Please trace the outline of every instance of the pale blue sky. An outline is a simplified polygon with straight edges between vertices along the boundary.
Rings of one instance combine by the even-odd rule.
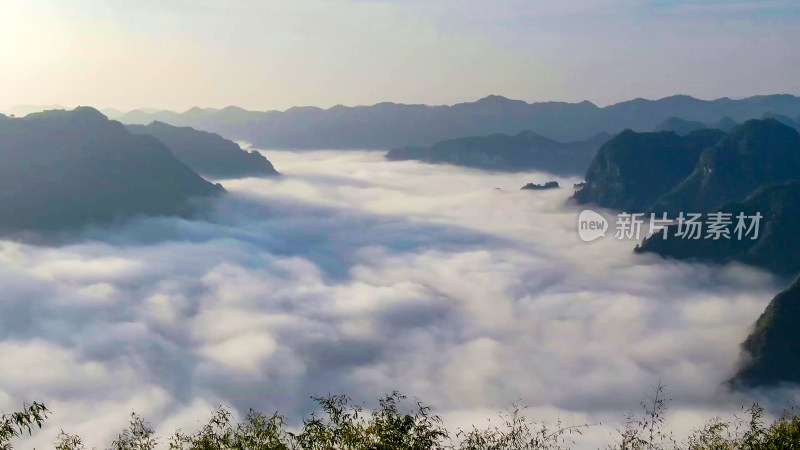
[[[492,93],[530,101],[557,100],[576,101],[587,99],[601,105],[637,97],[655,98],[682,93],[704,98],[737,97],[768,93],[800,93],[800,1],[731,1],[603,0],[565,1],[519,0],[403,1],[399,0],[197,1],[114,0],[34,1],[1,0],[0,9],[0,109],[19,104],[83,104],[124,109],[151,107],[182,110],[194,106],[221,107],[234,104],[251,109],[283,109],[297,105],[371,104],[382,101],[443,104],[474,100]]]

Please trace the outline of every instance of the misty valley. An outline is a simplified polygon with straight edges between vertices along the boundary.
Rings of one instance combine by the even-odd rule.
[[[284,0],[238,1],[0,0],[0,450],[800,450],[800,117],[800,2],[756,0],[425,0]]]
[[[0,276],[4,283],[2,356],[7,362],[0,378],[5,394],[46,401],[51,421],[75,434],[35,433],[29,440],[39,447],[54,439],[79,439],[93,446],[122,440],[130,410],[150,421],[130,422],[130,434],[190,428],[212,413],[247,411],[260,405],[279,411],[293,427],[315,408],[309,396],[344,392],[355,398],[353,406],[338,397],[317,400],[324,413],[355,406],[393,392],[413,393],[448,421],[476,424],[496,410],[525,401],[531,415],[551,422],[569,417],[568,428],[580,426],[582,446],[607,443],[624,416],[654,387],[669,396],[673,432],[690,435],[697,412],[724,417],[755,401],[776,415],[800,378],[796,285],[775,297],[798,271],[796,165],[800,163],[800,133],[773,118],[748,120],[726,132],[719,129],[627,131],[598,140],[589,163],[545,140],[524,140],[497,151],[498,135],[463,146],[443,147],[437,161],[397,158],[385,150],[247,150],[216,134],[154,121],[150,126],[124,125],[89,107],[0,118],[0,144],[4,185]],[[603,219],[617,211],[706,210],[744,206],[764,214],[761,237],[751,242],[662,239],[656,233],[639,243],[605,237],[589,243],[578,239],[577,217],[588,206],[595,208],[592,233],[612,227]],[[510,170],[459,163],[459,153],[466,151],[530,159],[530,164]],[[530,169],[539,163],[549,169],[556,158],[585,166],[585,177]],[[406,415],[401,397],[387,397],[398,404],[380,414]],[[200,435],[186,435],[185,448],[196,448]],[[364,423],[363,440],[375,424]],[[484,433],[480,439],[505,439]]]

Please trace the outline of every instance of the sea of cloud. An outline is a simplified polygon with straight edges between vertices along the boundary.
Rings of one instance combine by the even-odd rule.
[[[86,230],[79,238],[44,247],[0,240],[0,411],[18,410],[23,401],[43,400],[54,413],[44,430],[25,441],[25,446],[47,448],[60,429],[84,436],[90,446],[107,444],[136,410],[163,434],[197,426],[218,405],[282,412],[295,419],[311,409],[310,395],[345,393],[366,404],[395,389],[424,400],[455,425],[483,424],[497,411],[521,400],[535,417],[572,423],[598,423],[583,442],[592,448],[613,441],[612,431],[662,381],[670,398],[670,426],[679,433],[702,424],[702,419],[749,404],[750,396],[729,393],[722,385],[735,369],[742,339],[782,282],[762,272],[736,265],[721,267],[682,263],[632,253],[632,243],[607,238],[583,243],[575,232],[579,207],[567,203],[576,179],[560,179],[562,190],[520,191],[522,184],[551,179],[542,173],[504,174],[413,162],[386,162],[380,152],[344,152],[267,152],[282,178],[221,180],[228,191],[204,219],[153,218],[132,220],[112,228]]]

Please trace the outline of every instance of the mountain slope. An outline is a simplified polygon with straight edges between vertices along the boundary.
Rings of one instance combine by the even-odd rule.
[[[126,127],[132,134],[153,136],[166,145],[176,157],[201,175],[216,178],[224,178],[254,176],[273,176],[278,174],[271,163],[262,155],[256,151],[244,151],[239,145],[216,134],[197,130],[190,127],[175,127],[162,122],[155,121],[147,125],[127,125]]]
[[[774,119],[780,122],[785,125],[796,129],[800,129],[800,125],[794,120],[790,117],[785,115],[772,113],[773,112],[768,112],[761,116],[761,119]]]
[[[667,227],[667,240],[661,231],[646,239],[635,250],[640,253],[649,252],[676,259],[706,261],[721,263],[737,261],[766,269],[781,275],[794,275],[800,273],[800,201],[800,180],[787,183],[762,187],[742,202],[729,203],[716,210],[730,214],[731,224],[727,227],[730,238],[712,239],[683,239],[675,237],[676,226]],[[742,233],[742,239],[738,238],[735,228],[738,222],[736,217],[741,213],[750,218],[760,213],[760,219],[757,239],[751,239],[752,235],[745,236],[746,228]],[[752,220],[745,220],[745,225],[749,227]],[[705,238],[707,229],[702,231]]]
[[[513,136],[497,134],[487,136],[458,138],[440,142],[429,148],[407,147],[392,150],[385,156],[391,160],[417,160],[433,163],[446,163],[470,167],[495,170],[512,171],[539,170],[562,175],[575,175],[584,173],[599,147],[610,138],[607,134],[601,134],[587,141],[562,143],[545,138],[529,131],[525,131]]]
[[[726,136],[713,146],[703,151],[693,172],[669,193],[663,197],[653,206],[654,210],[675,213],[680,211],[691,212],[707,211],[729,201],[740,201],[760,187],[769,184],[780,183],[800,177],[800,135],[797,131],[773,119],[765,120],[751,120],[735,128]]]
[[[682,138],[671,132],[647,133],[623,132],[613,138],[601,148],[587,172],[585,186],[573,196],[580,203],[593,203],[600,206],[636,212],[666,212],[673,216],[682,211],[687,213],[706,212],[727,202],[742,200],[761,186],[786,182],[800,177],[800,135],[795,129],[788,127],[773,119],[747,121],[726,134],[718,130],[697,130]]]
[[[185,215],[194,211],[192,198],[207,196],[222,192],[221,186],[209,183],[173,156],[165,146],[153,137],[131,135],[120,122],[110,121],[94,108],[80,107],[70,111],[48,111],[29,115],[24,118],[8,118],[0,115],[0,231],[49,230],[78,227],[90,223],[105,223],[115,219],[139,215]]]
[[[758,318],[753,331],[742,345],[745,355],[744,363],[732,380],[733,384],[746,387],[761,386],[773,386],[783,382],[800,383],[800,329],[797,325],[800,320],[800,279],[793,285],[773,298],[762,315]]]
[[[684,137],[670,131],[642,133],[627,130],[614,137],[601,147],[587,171],[585,185],[575,193],[574,198],[580,204],[592,203],[600,206],[634,212],[647,210],[660,196],[670,191],[678,183],[692,172],[703,149],[719,141],[725,134],[718,130],[697,130]]]

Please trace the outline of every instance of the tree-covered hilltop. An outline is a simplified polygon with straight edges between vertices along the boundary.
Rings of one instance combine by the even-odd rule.
[[[708,211],[730,201],[741,201],[760,187],[770,184],[780,183],[800,178],[800,135],[796,130],[773,119],[747,121],[732,130],[729,134],[712,146],[703,151],[692,173],[673,188],[671,192],[663,196],[652,206],[652,210],[676,213],[680,211],[693,212]]]
[[[89,224],[99,224],[136,215],[187,215],[195,210],[194,198],[202,198],[222,192],[222,187],[208,182],[180,161],[158,140],[150,136],[130,134],[120,122],[109,120],[94,108],[80,107],[70,111],[57,110],[31,114],[23,118],[0,117],[0,232],[45,231],[74,228]]]
[[[753,331],[743,343],[744,356],[742,365],[732,381],[733,384],[745,387],[769,385],[776,385],[780,383],[800,383],[800,313],[800,280],[796,280],[793,285],[773,298],[761,316],[757,320]]]
[[[590,203],[605,207],[629,211],[645,211],[663,195],[669,192],[694,169],[702,150],[714,144],[724,137],[724,133],[718,130],[700,130],[692,132],[684,137],[670,131],[641,133],[627,130],[615,136],[600,148],[591,163],[585,177],[585,185],[573,195],[578,203],[585,204]]]
[[[635,212],[667,212],[674,215],[680,212],[705,212],[731,201],[741,201],[760,187],[800,178],[800,135],[796,130],[773,119],[747,121],[726,134],[719,130],[709,129],[694,131],[683,137],[671,132],[639,133],[628,130],[614,137],[599,150],[586,174],[586,184],[573,196],[579,204],[593,203],[599,206]]]
[[[236,421],[231,410],[223,407],[215,411],[209,421],[196,432],[175,431],[171,436],[161,436],[141,417],[133,413],[129,426],[118,433],[107,450],[154,450],[159,448],[174,450],[566,450],[580,445],[584,433],[596,424],[547,423],[528,417],[524,407],[513,406],[493,420],[465,429],[452,429],[432,409],[419,400],[410,405],[402,394],[392,393],[379,400],[377,407],[368,411],[345,396],[313,397],[319,407],[296,426],[290,428],[286,418],[277,412],[267,415],[252,409],[242,421]],[[796,449],[800,439],[800,418],[797,411],[789,409],[779,418],[767,424],[763,420],[764,410],[757,403],[745,411],[745,417],[738,417],[731,421],[711,418],[686,437],[677,437],[666,428],[668,402],[662,385],[658,385],[654,395],[641,404],[641,411],[627,416],[615,434],[608,437],[608,450],[727,450]],[[41,402],[24,406],[22,411],[0,416],[0,450],[10,450],[44,424],[49,415],[48,409]],[[82,438],[62,430],[53,445],[56,450],[87,450]]]
[[[515,135],[495,134],[486,136],[466,137],[439,142],[428,148],[404,147],[389,151],[386,156],[388,160],[418,160],[430,163],[445,163],[469,167],[502,171],[520,171],[537,170],[562,175],[575,175],[584,173],[598,149],[610,138],[607,134],[602,133],[586,141],[561,143],[544,137],[530,131],[524,131]]]
[[[279,174],[267,158],[256,151],[246,151],[234,142],[223,138],[217,134],[196,130],[190,127],[177,127],[161,122],[155,121],[147,125],[127,125],[126,127],[132,134],[153,136],[166,145],[176,157],[195,171],[204,176],[215,178],[228,178],[252,176],[274,176]]]

